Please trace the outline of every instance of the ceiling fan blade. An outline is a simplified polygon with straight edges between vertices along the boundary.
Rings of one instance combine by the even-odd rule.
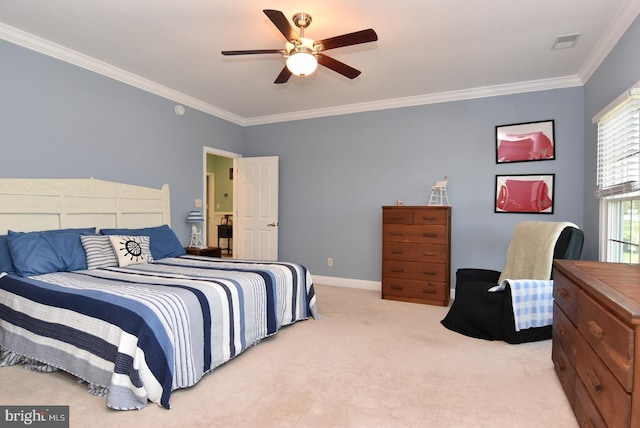
[[[290,70],[285,66],[274,82],[276,84],[282,84],[287,82],[291,76],[292,74]]]
[[[324,66],[351,79],[357,78],[362,72],[341,62],[323,54],[316,54],[319,64]]]
[[[363,30],[325,39],[314,42],[314,46],[323,45],[322,50],[326,50],[369,42],[377,41],[378,39],[376,32],[372,29]]]
[[[282,53],[282,49],[267,49],[263,50],[247,50],[225,51],[221,51],[222,55],[232,56],[235,55],[261,54],[263,54]]]
[[[285,15],[280,11],[268,9],[264,9],[263,11],[265,14],[285,37],[287,41],[296,41],[301,42],[299,37],[297,33],[291,25]]]

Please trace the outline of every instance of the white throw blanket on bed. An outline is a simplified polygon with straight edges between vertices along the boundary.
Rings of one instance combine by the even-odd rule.
[[[503,281],[498,285],[489,289],[490,292],[501,291],[505,290],[506,286],[510,286],[516,331],[529,328],[551,325],[553,321],[553,280],[536,280],[524,279],[516,280],[508,279]]]
[[[574,224],[569,222],[528,221],[519,223],[515,227],[514,234],[508,249],[505,266],[500,276],[498,283],[506,279],[530,279],[549,280],[551,273],[554,248],[562,230],[567,227],[578,227]]]

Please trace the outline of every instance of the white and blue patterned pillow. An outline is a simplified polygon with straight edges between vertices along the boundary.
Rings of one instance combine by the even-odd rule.
[[[106,235],[141,236],[149,236],[150,240],[150,244],[151,254],[154,260],[171,257],[177,257],[186,254],[186,251],[180,242],[174,231],[166,224],[161,226],[132,229],[126,228],[105,228],[101,230],[101,234]]]
[[[113,249],[117,257],[119,266],[122,267],[134,264],[138,264],[153,263],[153,258],[150,249],[150,236],[144,236],[110,235],[108,235]]]
[[[80,238],[86,254],[87,264],[87,269],[95,269],[109,267],[118,267],[118,259],[108,236],[100,235],[82,235]]]

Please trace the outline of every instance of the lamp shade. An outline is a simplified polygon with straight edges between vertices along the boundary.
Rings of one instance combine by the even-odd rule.
[[[189,214],[186,219],[187,224],[188,223],[201,223],[205,221],[201,211],[199,210],[191,210]]]

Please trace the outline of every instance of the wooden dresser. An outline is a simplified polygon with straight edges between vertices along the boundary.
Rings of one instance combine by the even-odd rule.
[[[552,357],[556,372],[581,427],[640,427],[640,267],[634,265],[585,261],[555,260],[554,265],[554,300]]]
[[[450,237],[451,207],[447,206],[383,206],[382,298],[412,302],[445,306],[449,304],[450,288]]]

